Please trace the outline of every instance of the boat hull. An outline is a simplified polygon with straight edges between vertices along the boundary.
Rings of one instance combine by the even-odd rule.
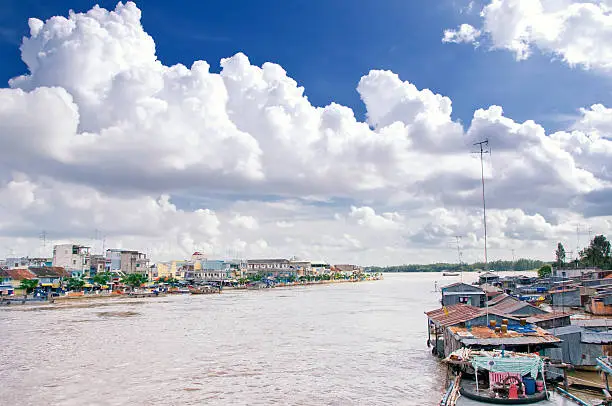
[[[516,405],[523,404],[532,404],[545,401],[547,400],[547,393],[543,392],[537,393],[533,395],[529,395],[525,397],[516,399],[500,398],[493,398],[486,395],[484,391],[478,394],[474,389],[464,387],[463,384],[460,390],[460,394],[465,397],[470,399],[485,403],[496,404]]]

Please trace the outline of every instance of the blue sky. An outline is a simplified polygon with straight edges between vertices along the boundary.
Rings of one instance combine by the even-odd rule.
[[[344,0],[247,1],[243,0],[229,2],[211,1],[200,2],[147,0],[137,3],[142,12],[144,29],[156,40],[158,58],[167,66],[179,62],[189,66],[195,60],[201,59],[209,62],[213,70],[219,70],[219,60],[240,51],[245,53],[253,63],[259,65],[267,61],[278,63],[302,86],[313,104],[323,106],[333,101],[353,108],[358,118],[363,119],[365,109],[355,89],[359,79],[371,69],[389,69],[415,84],[419,88],[429,88],[452,99],[455,118],[467,124],[476,108],[497,104],[502,106],[508,116],[518,121],[534,119],[550,130],[565,128],[569,116],[575,114],[579,108],[596,103],[612,104],[612,97],[603,82],[609,80],[591,72],[571,68],[549,56],[536,54],[526,61],[516,62],[511,53],[440,42],[443,30],[458,24],[477,20],[478,7],[469,15],[460,13],[463,2],[446,0],[434,2],[423,0],[350,1]],[[25,71],[18,49],[21,36],[27,34],[27,18],[32,17],[46,19],[54,15],[66,15],[69,9],[84,13],[97,2],[77,0],[45,2],[41,0],[8,0],[4,5],[0,21],[0,79],[5,85],[8,79]],[[100,1],[100,5],[109,9],[115,8],[115,1]]]

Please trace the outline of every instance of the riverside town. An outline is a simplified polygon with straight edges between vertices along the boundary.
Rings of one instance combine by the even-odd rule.
[[[577,405],[612,405],[612,399],[609,376],[612,372],[612,260],[610,253],[610,242],[601,234],[592,239],[589,246],[580,252],[580,258],[566,262],[564,246],[559,242],[554,263],[542,266],[536,275],[517,274],[505,276],[499,271],[479,272],[477,282],[471,283],[459,281],[442,286],[438,291],[441,307],[426,312],[428,327],[427,343],[433,355],[440,358],[447,370],[447,390],[439,403],[444,406],[456,404],[459,396],[481,402],[513,404],[540,403],[549,404],[552,391]]]
[[[8,258],[0,262],[0,303],[5,305],[16,304],[51,302],[64,299],[114,297],[125,295],[132,297],[151,297],[163,294],[193,294],[220,293],[224,289],[258,289],[298,285],[364,281],[381,278],[381,273],[373,274],[365,273],[360,266],[344,264],[331,265],[327,263],[287,259],[220,260],[210,259],[200,252],[194,252],[191,258],[151,264],[145,253],[121,249],[107,249],[103,255],[90,253],[90,247],[73,244],[54,245],[52,258],[32,258],[28,257]]]

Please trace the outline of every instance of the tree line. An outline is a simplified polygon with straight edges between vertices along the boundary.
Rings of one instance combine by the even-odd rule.
[[[603,235],[596,235],[590,242],[588,246],[580,250],[578,257],[573,259],[566,258],[566,250],[561,242],[558,243],[555,253],[555,260],[552,265],[558,268],[577,267],[596,267],[604,270],[608,270],[612,269],[611,242]]]
[[[484,270],[485,266],[484,262],[477,262],[472,264],[445,263],[423,264],[410,264],[382,267],[372,266],[367,269],[372,272],[436,272],[451,271],[456,272],[463,271],[467,272],[480,270]],[[504,271],[525,271],[538,269],[547,263],[539,260],[522,258],[515,261],[497,260],[488,262],[487,270]]]

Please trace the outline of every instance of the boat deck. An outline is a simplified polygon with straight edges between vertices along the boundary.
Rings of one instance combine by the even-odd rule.
[[[467,398],[481,402],[497,404],[531,404],[540,402],[544,403],[547,401],[545,392],[536,393],[532,395],[526,395],[517,399],[497,398],[490,397],[490,392],[488,388],[484,389],[476,390],[476,381],[465,380],[461,382],[461,389],[460,391],[461,395]]]

